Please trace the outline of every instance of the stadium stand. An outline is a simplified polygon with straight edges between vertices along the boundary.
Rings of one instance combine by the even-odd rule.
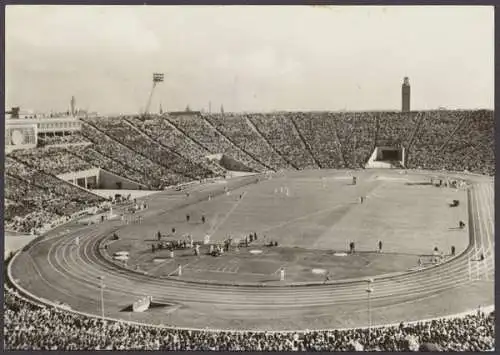
[[[246,116],[242,115],[231,115],[214,114],[202,116],[209,122],[239,147],[248,154],[265,166],[271,169],[284,169],[289,167],[290,165],[270,147],[268,143],[259,135],[249,123]]]
[[[346,166],[341,150],[339,141],[337,137],[336,124],[331,113],[312,113],[309,118],[306,116],[301,119],[294,117],[291,118],[294,122],[297,128],[305,139],[311,145],[311,150],[322,168],[345,168]]]
[[[136,117],[130,116],[123,118],[129,123],[134,126],[146,135],[172,151],[180,155],[185,155],[187,159],[191,160],[201,165],[205,165],[209,169],[217,176],[222,176],[225,174],[225,170],[219,165],[212,162],[207,156],[210,155],[210,152],[187,137],[173,126],[164,118],[161,116],[150,116],[148,120],[141,120]]]
[[[16,203],[6,205],[5,222],[6,230],[25,232],[31,232],[56,219],[63,217],[67,218],[73,213],[104,201],[104,199],[85,190],[63,181],[50,174],[44,172],[11,157],[5,157],[5,178],[6,182],[5,197]]]
[[[488,351],[494,347],[495,335],[495,314],[482,312],[449,319],[442,319],[405,325],[372,328],[370,332],[366,329],[295,332],[229,331],[187,330],[125,323],[85,317],[47,306],[37,305],[21,297],[6,285],[4,289],[5,309],[5,347],[9,350],[164,350],[184,351],[186,350],[213,351],[341,351],[357,350],[378,351],[417,351],[422,344],[431,344],[443,351]]]
[[[10,189],[17,189],[20,182],[35,175],[44,177],[36,183],[44,187],[50,180],[52,189],[60,182],[52,175],[98,167],[153,189],[158,189],[194,180],[224,175],[226,171],[219,165],[206,158],[211,154],[223,154],[257,171],[291,168],[299,169],[314,168],[361,168],[377,145],[405,146],[407,153],[406,168],[442,169],[494,175],[495,171],[493,130],[494,124],[493,112],[484,110],[468,111],[441,111],[409,112],[407,113],[392,112],[330,113],[326,112],[229,115],[217,114],[194,116],[173,115],[153,116],[146,121],[136,117],[86,118],[82,127],[81,136],[74,134],[71,138],[88,144],[15,151],[9,154],[6,170],[11,176],[6,187],[7,195],[12,195]],[[14,199],[7,205],[6,222],[10,222],[14,212],[20,209],[24,202]],[[70,184],[63,184],[67,190]]]
[[[68,152],[72,154],[76,157],[80,158],[95,166],[121,176],[126,177],[131,180],[151,187],[157,182],[144,175],[143,171],[135,170],[129,166],[127,161],[118,161],[111,158],[96,150],[91,146],[73,146],[66,148]]]
[[[173,172],[169,170],[141,154],[125,146],[93,126],[88,124],[82,124],[82,134],[94,143],[93,148],[102,154],[119,161],[126,162],[133,169],[137,171],[142,171],[147,176],[151,177],[152,187],[161,189],[166,186],[173,185],[189,181],[189,179]]]
[[[75,171],[87,170],[93,168],[93,166],[87,162],[74,156],[63,148],[57,147],[49,147],[33,150],[17,150],[12,152],[11,156],[24,163],[30,166],[39,168],[41,170],[49,174],[57,175]]]
[[[318,167],[293,124],[288,115],[283,113],[275,113],[263,115],[255,114],[250,116],[250,119],[263,137],[296,169],[313,169]],[[297,115],[294,113],[291,115]]]
[[[39,137],[38,142],[39,147],[48,146],[64,145],[64,146],[77,144],[85,144],[90,142],[78,133],[74,133],[69,135],[59,135]]]
[[[188,116],[174,115],[154,116],[145,121],[135,117],[85,119],[80,136],[45,138],[43,144],[49,147],[10,153],[5,160],[5,199],[4,222],[7,231],[34,232],[55,220],[69,217],[72,213],[105,202],[101,197],[57,178],[56,174],[98,167],[156,190],[198,179],[224,175],[224,169],[207,159],[208,155],[223,154],[258,172],[269,170],[329,168],[362,168],[375,147],[383,145],[402,145],[407,151],[406,168],[461,171],[490,175],[495,175],[494,133],[494,116],[492,111],[440,111],[402,113],[392,112],[330,113],[326,112]],[[366,329],[327,331],[313,331],[304,333],[220,332],[160,328],[105,321],[72,314],[58,309],[34,304],[7,288],[5,292],[5,347],[10,350],[87,350],[100,349],[191,350],[264,350],[340,351],[356,349],[356,344],[368,350],[395,351],[410,350],[409,336],[415,337],[417,344],[435,343],[444,351],[486,351],[494,346],[494,313],[486,314],[480,313],[452,319],[444,319],[415,324],[372,329],[370,340]],[[49,146],[67,143],[87,143],[60,147]]]
[[[177,115],[175,116],[168,116],[166,117],[171,124],[207,150],[212,154],[225,154],[239,161],[254,170],[259,172],[266,170],[264,166],[261,163],[257,162],[251,157],[236,146],[212,126],[205,120],[197,117]]]
[[[179,175],[179,182],[186,182],[190,180],[195,180],[208,177],[212,175],[211,171],[196,164],[183,157],[178,153],[160,144],[146,135],[122,118],[114,118],[104,120],[100,120],[87,118],[83,121],[97,128],[126,147],[133,150],[137,153],[156,163],[166,170],[171,171],[171,173]]]

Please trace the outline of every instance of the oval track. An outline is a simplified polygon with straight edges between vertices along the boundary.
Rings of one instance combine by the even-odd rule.
[[[16,276],[17,268],[13,266],[14,279],[20,279],[21,286],[36,295],[50,299],[56,298],[69,304],[75,309],[99,314],[99,275],[105,275],[105,293],[106,315],[127,318],[119,310],[143,295],[151,295],[155,301],[181,305],[180,310],[172,313],[168,319],[175,322],[175,312],[183,319],[182,324],[200,328],[204,326],[228,324],[228,329],[237,317],[248,317],[252,322],[242,328],[290,327],[285,325],[290,318],[304,315],[303,320],[292,323],[305,328],[314,328],[305,315],[336,319],[331,325],[350,325],[350,323],[338,321],[348,312],[365,312],[367,300],[366,282],[359,282],[291,287],[262,287],[198,284],[169,279],[158,279],[120,269],[102,258],[98,250],[100,240],[117,226],[117,221],[75,231],[38,242],[15,260],[29,264],[38,275],[28,283]],[[408,304],[419,307],[420,311],[426,306],[426,300],[474,285],[480,280],[490,282],[494,281],[494,241],[493,184],[481,183],[472,185],[469,195],[469,204],[471,244],[463,254],[448,262],[436,267],[388,278],[376,278],[373,286],[375,290],[371,299],[374,310],[389,314],[398,307],[409,309]],[[148,322],[157,323],[166,318],[165,314],[149,315]],[[208,322],[202,323],[211,313],[220,319],[216,323]],[[483,252],[486,261],[480,263],[476,261]],[[74,240],[78,236],[81,244],[77,247]],[[362,325],[365,320],[361,319],[355,325]],[[478,305],[471,299],[472,308]],[[191,322],[183,317],[193,317]],[[322,326],[331,324],[325,321]]]

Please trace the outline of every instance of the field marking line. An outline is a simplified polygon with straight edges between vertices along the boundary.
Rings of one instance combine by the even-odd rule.
[[[489,281],[489,266],[492,262],[494,268],[494,249],[492,245],[491,230],[492,229],[488,228],[491,222],[491,216],[492,216],[489,191],[489,186],[485,185],[482,185],[481,193],[482,197],[482,204],[481,204],[483,216],[484,217],[483,221],[485,230],[485,234],[484,236],[486,240],[487,244],[485,252],[485,256],[488,256],[487,260],[486,271],[486,277]]]
[[[159,263],[159,264],[148,270],[147,269],[148,274],[154,271],[155,271],[163,266],[168,265],[174,261],[174,259],[169,259],[171,260],[166,260]]]
[[[43,277],[40,271],[31,255],[30,256],[28,252],[28,258],[32,264],[34,269],[39,276],[41,280],[51,288],[56,290],[61,293],[71,298],[75,298],[75,295],[71,294],[67,292],[63,289],[58,287],[51,283]],[[54,301],[50,300],[47,301],[54,303]]]
[[[246,194],[244,194],[241,199],[238,199],[236,203],[233,206],[226,214],[221,221],[220,220],[216,227],[216,228],[210,231],[208,235],[212,235],[216,233],[219,229],[225,222],[229,217],[236,209],[240,204],[246,196]]]
[[[477,193],[477,186],[473,191],[473,196],[474,196],[472,205],[473,207],[474,224],[475,224],[473,229],[474,235],[474,264],[474,268],[476,272],[476,280],[480,280],[480,265],[478,264],[479,254],[479,250],[478,246],[479,242],[478,237],[480,238],[481,232],[481,228],[479,216],[479,207]]]
[[[56,242],[52,243],[45,257],[50,267],[58,274],[62,277],[66,279],[71,279],[71,274],[69,269],[62,265],[58,256],[58,251],[62,250],[63,256],[65,250],[68,243],[63,240],[60,240],[61,245]],[[55,255],[54,256],[55,261],[60,268],[60,269],[53,264],[51,260],[51,255]],[[54,247],[58,247],[54,250]]]
[[[273,273],[270,275],[274,275],[277,274],[282,268],[286,268],[284,267],[288,264],[284,263],[286,264],[283,264]]]
[[[480,239],[481,243],[481,250],[485,254],[485,259],[482,263],[481,267],[485,277],[488,281],[488,263],[489,257],[487,260],[486,257],[489,251],[487,248],[484,239],[486,237],[485,233],[488,234],[487,225],[486,220],[487,214],[485,210],[487,201],[485,199],[483,202],[483,187],[484,186],[480,185],[478,190],[478,195],[481,199],[478,198],[477,202],[478,216],[481,229]],[[479,203],[481,200],[481,204]]]
[[[180,267],[176,267],[175,270],[168,274],[167,277],[169,277],[176,272],[178,272],[179,268]],[[183,265],[181,264],[179,264],[181,267],[183,271],[190,263],[187,263]],[[176,259],[172,259],[173,262]]]
[[[279,224],[260,230],[259,233],[262,233],[267,232],[274,229],[282,227],[294,222],[302,219],[307,218],[324,213],[333,211],[334,210],[344,206],[344,204],[338,204],[333,207],[328,208],[320,210],[304,215],[295,218],[289,219]]]
[[[236,272],[228,271],[217,270],[211,269],[201,269],[195,268],[197,269],[190,269],[190,271],[196,272],[198,273],[203,272],[210,273],[214,273],[231,274],[236,274]]]
[[[481,205],[478,196],[475,201],[476,202],[477,222],[479,227],[480,249],[484,254],[485,258],[484,262],[477,261],[476,263],[481,263],[476,266],[477,274],[484,273],[486,280],[489,281],[489,269],[490,261],[494,262],[493,255],[494,251],[492,249],[491,244],[490,231],[488,227],[488,223],[491,218],[488,197],[486,190],[487,186],[483,184],[476,187],[478,191],[477,195],[481,197]]]
[[[487,234],[488,248],[492,257],[493,257],[494,260],[494,249],[492,241],[493,241],[492,234],[491,232],[494,231],[494,223],[492,217],[494,214],[492,211],[492,203],[490,203],[490,198],[493,194],[490,195],[489,190],[490,190],[489,186],[485,186],[484,190],[483,190],[485,197],[485,207],[487,211],[488,220],[486,224],[486,228],[488,232]],[[488,228],[488,224],[490,224],[492,228]]]

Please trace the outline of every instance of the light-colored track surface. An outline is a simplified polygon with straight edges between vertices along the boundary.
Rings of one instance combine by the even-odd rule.
[[[111,222],[87,228],[67,225],[59,236],[54,232],[18,256],[12,266],[13,278],[26,290],[42,298],[61,301],[80,311],[100,314],[99,275],[104,275],[106,288],[104,294],[106,315],[115,318],[198,328],[210,327],[221,329],[239,328],[250,329],[309,329],[360,326],[365,326],[367,322],[367,304],[366,283],[331,284],[302,287],[247,287],[206,285],[180,282],[176,280],[161,280],[121,270],[103,260],[98,251],[99,240],[117,226],[119,222]],[[471,247],[462,255],[441,266],[387,279],[376,279],[373,285],[374,291],[371,301],[374,324],[392,323],[422,319],[461,312],[475,307],[494,303],[494,184],[483,180],[474,184],[470,191],[470,216],[469,227],[473,235]],[[159,311],[133,315],[120,311],[138,298],[150,294],[156,301],[176,304],[181,306],[172,312]],[[482,252],[486,256],[483,262],[475,261]],[[79,248],[73,243],[77,235],[81,238]]]

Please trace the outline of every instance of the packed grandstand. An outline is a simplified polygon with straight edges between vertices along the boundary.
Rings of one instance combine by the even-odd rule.
[[[224,176],[237,165],[238,170],[256,172],[315,169],[363,169],[377,146],[403,147],[407,153],[404,165],[397,168],[456,171],[490,175],[495,174],[494,134],[494,113],[487,110],[449,111],[402,112],[281,112],[265,114],[219,114],[131,116],[84,118],[81,132],[68,137],[52,137],[41,140],[37,149],[12,151],[5,158],[5,199],[4,224],[7,231],[38,234],[77,215],[79,211],[94,207],[101,207],[110,202],[91,191],[61,180],[56,175],[93,168],[99,168],[132,181],[151,190],[160,190],[192,181]],[[279,350],[334,351],[357,349],[388,351],[414,350],[424,343],[437,344],[443,351],[485,351],[494,347],[494,313],[477,313],[463,317],[373,329],[369,339],[366,329],[294,333],[226,332],[202,331],[161,328],[99,320],[32,303],[8,286],[5,290],[5,345],[7,349],[52,349],[61,350],[84,349],[241,350]],[[209,157],[224,155],[233,165]]]
[[[206,157],[215,154],[223,154],[239,162],[250,171],[260,172],[287,169],[362,169],[376,146],[403,146],[407,153],[405,169],[418,169],[462,171],[494,176],[494,117],[492,111],[434,111],[403,113],[392,112],[330,113],[276,113],[270,114],[155,116],[146,120],[136,117],[86,118],[83,124],[81,134],[75,134],[68,144],[61,146],[61,142],[68,141],[68,137],[54,137],[43,142],[44,148],[15,151],[7,155],[5,162],[6,185],[5,196],[5,221],[7,230],[29,232],[57,218],[65,217],[82,208],[102,202],[101,198],[85,190],[61,182],[55,175],[96,167],[127,178],[151,189],[160,189],[185,182],[224,175],[225,167]]]
[[[465,351],[488,351],[494,347],[494,337],[495,317],[494,312],[484,312],[480,310],[472,314],[454,318],[376,328],[371,328],[370,337],[367,329],[297,332],[233,332],[189,330],[114,322],[72,314],[59,309],[35,304],[20,297],[14,290],[6,288],[4,292],[5,304],[4,321],[5,347],[10,350],[163,350],[184,351],[188,350],[209,351],[367,351],[416,351],[420,350]]]

